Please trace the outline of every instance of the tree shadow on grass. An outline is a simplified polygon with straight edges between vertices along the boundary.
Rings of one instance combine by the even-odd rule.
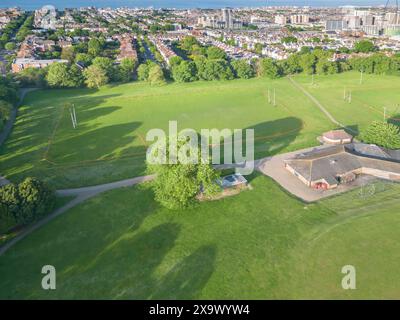
[[[158,280],[154,287],[154,291],[149,298],[154,299],[197,299],[201,293],[201,291],[210,278],[215,268],[215,262],[217,250],[215,245],[203,245],[191,254],[184,258],[173,267],[165,276]]]
[[[392,116],[387,120],[387,122],[397,126],[400,127],[400,114],[396,114]]]
[[[78,238],[68,244],[60,261],[51,261],[59,270],[59,294],[65,298],[130,299],[194,299],[200,295],[202,289],[208,281],[215,269],[216,247],[212,245],[204,245],[179,260],[167,260],[172,262],[162,268],[169,270],[160,275],[157,269],[164,261],[166,256],[174,247],[181,228],[179,224],[171,222],[162,223],[151,228],[142,227],[144,220],[158,210],[159,206],[153,199],[153,191],[147,186],[138,186],[131,190],[131,200],[138,205],[127,210],[123,204],[119,202],[119,195],[113,193],[108,201],[112,200],[117,202],[112,213],[107,205],[104,210],[97,212],[102,204],[94,202],[87,210],[87,214],[79,216],[79,223],[86,228],[62,231],[60,236],[65,239],[70,239],[72,233]],[[125,199],[126,195],[121,194],[121,199]],[[141,191],[134,191],[138,187]]]
[[[343,128],[339,128],[344,130],[349,134],[353,136],[353,137],[356,136],[360,134],[359,128],[360,127],[356,124],[352,125],[349,125]]]
[[[76,285],[84,289],[80,292],[87,292],[90,297],[110,299],[122,299],[126,298],[133,299],[146,299],[150,297],[156,285],[156,281],[153,275],[156,269],[162,262],[167,253],[172,249],[178,236],[180,229],[179,225],[171,223],[166,223],[157,226],[148,231],[129,232],[121,233],[119,238],[109,243],[95,255],[91,261],[88,261],[86,268],[76,270],[77,280]],[[76,298],[82,298],[79,291],[74,290],[78,296]],[[96,279],[95,284],[91,279]]]
[[[55,99],[56,110],[49,104],[45,106],[25,107],[19,115],[15,126],[11,134],[4,145],[0,149],[0,155],[12,154],[3,165],[10,165],[15,166],[16,162],[20,161],[27,162],[32,162],[32,160],[40,160],[43,152],[47,145],[49,140],[56,131],[59,124],[61,109],[67,109],[63,111],[69,113],[68,108],[74,100],[72,96],[66,100],[65,103]],[[88,97],[82,96],[76,101],[85,101],[86,107],[82,107],[88,112],[83,112],[80,116],[79,121],[87,121],[103,115],[109,114],[117,110],[118,107],[109,107],[93,109],[94,107],[103,103],[106,99],[114,97],[119,95],[106,95],[98,97]],[[35,106],[35,100],[31,103]]]
[[[90,129],[85,127],[80,128],[81,133],[77,132],[66,138],[52,143],[49,155],[52,161],[66,163],[70,162],[91,161],[129,154],[135,155],[141,153],[145,156],[146,150],[144,146],[131,146],[138,138],[135,134],[136,129],[141,126],[141,122],[132,122],[128,123],[108,126],[96,129]]]
[[[272,156],[278,154],[292,144],[303,128],[303,123],[301,119],[294,117],[287,117],[285,118],[263,122],[243,129],[241,141],[242,143],[242,155],[246,156],[246,130],[250,129],[254,130],[254,158],[255,160],[269,156]],[[227,139],[228,143],[224,142],[220,147],[221,163],[224,163],[224,152],[225,148],[232,148],[232,152],[235,148],[228,141],[234,141],[234,137],[230,135]],[[249,183],[254,177],[254,175],[248,175]],[[233,154],[232,156],[233,163],[239,163],[235,160]],[[238,167],[243,166],[244,162],[238,164]]]

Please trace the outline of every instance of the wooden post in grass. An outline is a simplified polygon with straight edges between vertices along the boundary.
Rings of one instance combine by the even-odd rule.
[[[343,99],[345,102],[347,95],[346,88],[344,88],[344,92]]]
[[[384,112],[384,123],[386,120],[386,107],[383,108]]]
[[[349,94],[348,98],[348,102],[351,103],[352,101],[352,91],[350,91]]]
[[[274,87],[274,94],[273,101],[273,105],[276,106],[276,90]]]
[[[360,73],[360,85],[364,84],[363,83],[363,70],[361,70]]]
[[[271,95],[269,87],[268,90],[268,103],[271,104]]]

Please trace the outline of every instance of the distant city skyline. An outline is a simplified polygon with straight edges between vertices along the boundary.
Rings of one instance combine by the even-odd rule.
[[[198,0],[194,1],[172,0],[67,0],[15,0],[1,0],[0,7],[13,7],[17,6],[27,10],[33,10],[49,4],[53,5],[59,9],[78,7],[96,6],[97,7],[148,7],[152,6],[158,8],[162,7],[167,8],[211,8],[234,7],[249,7],[272,6],[302,6],[325,7],[333,7],[347,5],[365,6],[378,5],[385,5],[387,0],[213,0]],[[394,4],[395,0],[388,2]]]

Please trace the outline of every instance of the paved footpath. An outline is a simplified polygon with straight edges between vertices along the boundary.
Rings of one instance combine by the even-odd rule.
[[[0,256],[6,252],[11,247],[31,233],[60,215],[81,203],[103,192],[115,189],[132,186],[147,181],[153,180],[156,176],[144,176],[115,182],[96,186],[87,187],[72,189],[58,190],[57,193],[60,196],[74,196],[75,198],[43,219],[22,231],[20,234],[8,242],[0,248]],[[305,188],[303,184],[296,178],[283,169],[283,160],[301,151],[298,151],[260,159],[246,165],[252,165],[255,169],[260,171],[264,174],[271,177],[292,194],[305,201],[316,201],[328,195],[328,193],[319,192],[311,189]],[[341,127],[345,127],[334,118],[324,107],[320,102],[309,93],[299,84],[290,77],[289,78],[293,85],[301,91],[316,104],[325,115],[335,124]],[[230,165],[220,165],[215,167],[220,169],[235,168],[239,165]],[[26,93],[36,89],[26,89],[21,94],[21,103]],[[6,179],[0,176],[0,185],[10,183]],[[13,122],[12,120],[10,131],[15,118],[16,114],[16,108]],[[309,148],[302,151],[308,151],[314,148]],[[0,145],[3,142],[0,135]]]
[[[96,186],[73,189],[58,190],[57,193],[60,196],[75,196],[75,198],[62,207],[57,209],[52,213],[36,223],[30,226],[23,230],[23,231],[0,248],[0,256],[4,254],[11,247],[34,231],[51,221],[62,214],[85,201],[103,192],[111,190],[120,188],[133,186],[154,179],[155,175],[149,175],[120,181]]]

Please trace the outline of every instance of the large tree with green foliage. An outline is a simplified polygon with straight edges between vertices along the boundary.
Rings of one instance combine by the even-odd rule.
[[[104,47],[104,43],[98,39],[96,38],[91,38],[88,43],[87,52],[89,54],[94,57],[96,57],[100,56]]]
[[[197,80],[197,73],[196,64],[192,61],[182,61],[180,64],[176,65],[172,68],[172,75],[174,80],[178,82],[191,82]]]
[[[225,51],[219,48],[214,46],[209,46],[211,47],[208,47],[206,52],[207,58],[213,60],[217,60],[221,59],[226,60],[227,58]]]
[[[34,68],[30,67],[22,70],[18,73],[15,76],[16,80],[20,81],[19,82],[21,87],[42,87],[46,85],[46,80],[45,80],[47,72],[47,68]]]
[[[67,64],[63,63],[54,63],[49,66],[48,72],[46,76],[46,79],[49,86],[54,87],[68,87],[70,86],[69,71]]]
[[[148,79],[147,79],[151,85],[162,85],[166,83],[166,81],[164,73],[161,67],[157,64],[154,64],[149,67]]]
[[[206,195],[212,195],[218,192],[220,189],[216,182],[219,177],[219,175],[213,168],[208,159],[202,161],[199,143],[190,142],[187,137],[179,136],[177,140],[177,153],[174,152],[170,153],[168,140],[165,144],[166,148],[165,152],[167,160],[171,154],[178,159],[175,164],[166,163],[147,163],[148,172],[156,175],[156,179],[151,183],[155,194],[155,199],[164,206],[170,209],[176,209],[188,206],[196,200],[196,196],[201,192]],[[178,155],[182,147],[185,148],[185,153],[196,155],[199,161],[191,163],[183,162]],[[155,156],[160,150],[156,148],[151,151]]]
[[[92,65],[85,69],[84,72],[85,82],[88,87],[91,88],[97,88],[97,89],[106,84],[110,81],[105,71],[100,67],[96,65]]]
[[[200,67],[199,72],[199,76],[201,79],[210,81],[215,80],[230,80],[234,78],[234,75],[230,65],[226,60],[209,60],[207,59],[203,61],[204,65]],[[201,61],[203,60],[198,60]],[[196,65],[197,67],[197,62]]]
[[[118,77],[121,82],[128,82],[132,80],[133,78],[134,73],[136,64],[136,60],[135,60],[131,58],[123,58],[118,68]]]
[[[149,64],[145,63],[141,64],[140,64],[137,69],[137,74],[138,80],[145,81],[147,81],[149,73]]]
[[[237,78],[248,79],[254,77],[255,73],[254,69],[252,64],[245,60],[235,60],[231,62],[232,67]]]
[[[318,60],[315,54],[311,53],[308,53],[301,55],[299,62],[303,72],[307,74],[315,74],[316,64]]]
[[[400,149],[400,134],[399,129],[396,125],[385,122],[378,121],[374,121],[367,129],[360,134],[360,137],[363,142],[371,144],[375,144],[382,147],[389,149]]]
[[[265,76],[274,79],[279,77],[282,76],[282,70],[278,64],[277,65],[276,61],[270,58],[263,58],[258,61],[257,72],[259,76]]]
[[[360,52],[365,53],[372,52],[376,50],[374,43],[368,40],[363,40],[356,42],[354,48],[356,52]]]
[[[62,88],[63,87],[77,87],[82,86],[83,80],[80,69],[77,66],[73,65],[71,67],[64,63],[54,63],[49,66],[49,68],[46,76],[46,80],[49,86]]]
[[[97,57],[93,59],[92,64],[92,65],[97,66],[102,69],[103,69],[109,79],[112,81],[116,75],[116,72],[115,72],[113,60],[107,57]]]

